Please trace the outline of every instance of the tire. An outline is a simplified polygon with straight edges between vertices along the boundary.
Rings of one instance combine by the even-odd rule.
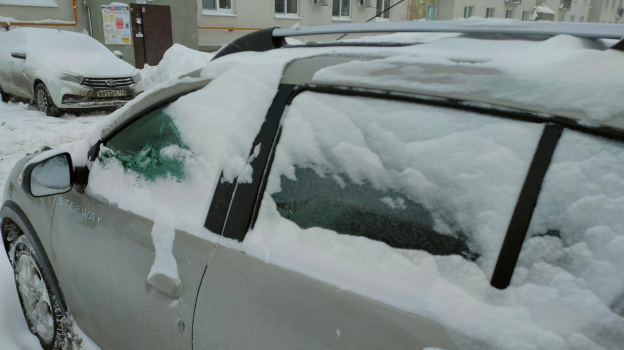
[[[2,102],[4,102],[6,103],[10,101],[11,97],[11,96],[3,91],[1,87],[0,88],[0,95]]]
[[[61,110],[55,105],[47,88],[43,83],[37,85],[35,92],[35,101],[39,110],[49,116],[56,117],[61,116]]]
[[[59,307],[62,297],[55,293],[51,283],[52,279],[43,268],[42,260],[35,252],[25,234],[17,239],[12,248],[11,261],[13,265],[15,281],[20,302],[26,321],[30,330],[39,340],[44,350],[57,350],[66,348],[67,339],[67,318],[64,318]]]

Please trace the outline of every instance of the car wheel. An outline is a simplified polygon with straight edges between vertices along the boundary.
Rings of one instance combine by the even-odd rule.
[[[2,102],[6,102],[5,103],[10,101],[11,97],[10,95],[3,91],[1,87],[0,88],[0,95]]]
[[[37,85],[35,92],[35,99],[38,109],[42,112],[49,116],[58,117],[61,113],[60,109],[55,105],[46,86],[42,83]]]
[[[30,330],[39,340],[44,350],[54,350],[64,348],[67,338],[66,326],[59,307],[61,296],[55,294],[51,286],[51,279],[42,267],[41,259],[34,251],[30,242],[26,236],[22,235],[16,241],[12,250],[11,258],[14,269],[14,275],[19,298],[26,321]]]

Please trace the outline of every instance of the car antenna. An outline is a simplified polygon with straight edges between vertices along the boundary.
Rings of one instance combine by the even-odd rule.
[[[365,23],[367,23],[378,17],[380,15],[385,13],[394,7],[405,1],[406,0],[401,0],[384,10],[378,13],[374,16],[366,21]],[[344,34],[335,40],[337,41],[343,38],[350,33],[346,33]]]

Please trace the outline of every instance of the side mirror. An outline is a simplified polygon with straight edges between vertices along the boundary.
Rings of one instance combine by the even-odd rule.
[[[25,52],[21,50],[17,49],[13,51],[12,50],[11,55],[12,57],[20,59],[26,59],[27,55],[26,52]]]
[[[23,172],[23,182],[24,190],[29,194],[35,197],[42,197],[66,193],[72,189],[73,177],[71,156],[67,153],[62,153],[43,160],[39,162],[35,162],[27,165]]]
[[[117,50],[116,50],[114,52],[113,50],[113,54],[118,58],[121,59],[125,58],[124,57],[123,53]]]

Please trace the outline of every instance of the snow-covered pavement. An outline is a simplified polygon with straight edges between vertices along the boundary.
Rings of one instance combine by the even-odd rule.
[[[77,116],[67,114],[59,118],[48,117],[28,104],[11,102],[9,103],[0,103],[0,197],[3,192],[6,180],[15,163],[28,153],[32,153],[40,150],[46,146],[53,148],[60,145],[78,140],[88,135],[96,123],[100,122],[107,115],[101,113]],[[27,349],[36,349],[40,347],[36,337],[29,332],[21,310],[13,278],[13,271],[8,260],[4,254],[0,254],[0,350]]]

